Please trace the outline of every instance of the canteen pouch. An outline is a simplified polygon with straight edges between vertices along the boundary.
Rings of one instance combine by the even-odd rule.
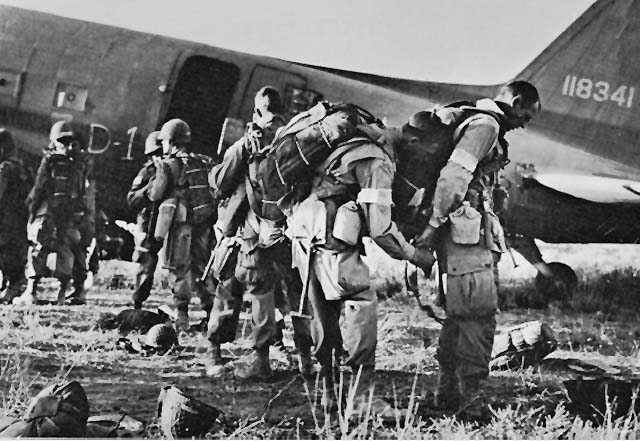
[[[469,202],[465,201],[460,207],[449,215],[450,225],[450,235],[453,243],[461,245],[475,245],[479,243],[482,220],[482,216],[480,212],[474,208],[470,206]]]
[[[333,237],[351,246],[357,246],[361,239],[362,227],[362,221],[359,210],[358,204],[354,201],[348,201],[340,206],[337,210],[332,233]]]

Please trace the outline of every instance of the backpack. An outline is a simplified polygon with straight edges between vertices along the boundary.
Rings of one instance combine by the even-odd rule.
[[[74,167],[73,160],[65,155],[54,154],[50,156],[49,161],[50,184],[51,198],[49,202],[50,209],[57,215],[65,216],[69,214],[70,210],[76,210],[75,206],[83,195],[84,186],[79,181],[80,177]]]
[[[455,147],[454,133],[459,126],[472,116],[479,113],[487,114],[493,117],[500,123],[499,116],[492,112],[475,108],[472,103],[458,102],[444,107],[453,109],[452,122],[446,125],[434,110],[421,112],[423,117],[421,130],[429,134],[426,141],[413,145],[405,145],[395,149],[396,159],[396,171],[392,191],[394,206],[392,210],[392,217],[405,237],[411,238],[422,232],[428,223],[428,208],[432,200],[436,185],[441,169],[445,166]],[[424,188],[424,196],[417,201],[413,200],[417,193]]]
[[[364,109],[353,104],[321,102],[308,110],[297,115],[277,133],[266,156],[259,165],[258,180],[266,203],[274,203],[289,193],[296,186],[302,182],[308,182],[313,175],[313,169],[326,160],[335,149],[355,140],[371,140],[361,128],[371,124],[382,126],[381,121]]]
[[[186,202],[187,206],[193,214],[193,223],[199,224],[214,220],[217,210],[217,204],[216,204],[208,182],[208,176],[210,169],[210,159],[204,155],[191,154],[181,158],[183,165],[179,181],[179,185],[185,189],[183,195]]]
[[[34,177],[32,171],[27,167],[23,163],[18,157],[9,157],[0,164],[0,171],[8,174],[9,178],[8,186],[3,198],[3,206],[11,210],[15,210],[27,212],[24,203],[34,182]]]

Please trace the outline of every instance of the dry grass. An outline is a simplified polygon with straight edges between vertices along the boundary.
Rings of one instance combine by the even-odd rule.
[[[86,390],[93,414],[123,411],[149,424],[145,437],[161,437],[155,421],[155,400],[163,383],[173,383],[190,394],[225,411],[225,416],[209,433],[206,438],[249,439],[260,438],[329,439],[637,439],[640,433],[637,415],[629,414],[615,420],[609,410],[598,425],[572,412],[561,383],[574,374],[553,362],[522,370],[493,372],[486,382],[481,400],[488,410],[481,424],[463,420],[459,415],[438,415],[430,406],[437,368],[434,356],[440,327],[416,307],[415,300],[404,293],[403,264],[384,257],[376,247],[368,248],[374,286],[382,300],[379,311],[376,396],[393,406],[384,419],[365,408],[364,414],[354,413],[354,400],[349,394],[350,375],[343,376],[341,390],[344,402],[338,414],[320,406],[322,391],[318,380],[305,381],[297,375],[290,351],[272,351],[272,366],[279,371],[271,383],[244,383],[227,373],[215,380],[205,377],[202,356],[206,343],[199,334],[180,334],[182,348],[163,356],[130,355],[116,348],[117,332],[97,330],[94,325],[101,312],[120,310],[128,306],[134,266],[120,262],[105,262],[86,307],[39,306],[34,308],[0,307],[0,414],[18,416],[23,412],[31,397],[48,383],[77,378]],[[553,308],[542,310],[514,307],[498,315],[498,330],[525,321],[539,319],[549,323],[556,333],[562,353],[574,356],[597,356],[616,366],[640,366],[639,285],[635,270],[629,267],[640,255],[635,246],[542,246],[545,257],[571,264],[577,271],[581,285],[568,310]],[[507,255],[500,266],[504,289],[516,296],[531,293],[535,271],[516,254],[520,266],[514,269]],[[223,345],[223,356],[235,359],[248,351],[250,326],[245,314],[235,343]],[[150,309],[169,300],[165,274],[161,276],[148,305]],[[436,290],[433,280],[420,281],[425,297]],[[44,298],[54,298],[54,281],[44,289]],[[194,303],[194,321],[203,314]]]

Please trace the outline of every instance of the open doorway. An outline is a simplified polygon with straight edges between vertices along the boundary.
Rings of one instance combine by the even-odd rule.
[[[214,156],[216,151],[223,123],[228,112],[228,108],[240,76],[240,70],[236,65],[203,56],[190,56],[184,63],[179,73],[165,119],[161,123],[173,118],[181,118],[190,125],[192,133],[192,148],[194,152]]]

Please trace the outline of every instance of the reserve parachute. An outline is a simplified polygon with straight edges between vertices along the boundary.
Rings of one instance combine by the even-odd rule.
[[[206,159],[196,154],[191,154],[182,158],[183,164],[179,186],[185,188],[184,193],[184,198],[188,208],[191,209],[193,216],[193,221],[198,224],[213,220],[217,211],[217,207],[208,183],[208,175],[210,168]]]

